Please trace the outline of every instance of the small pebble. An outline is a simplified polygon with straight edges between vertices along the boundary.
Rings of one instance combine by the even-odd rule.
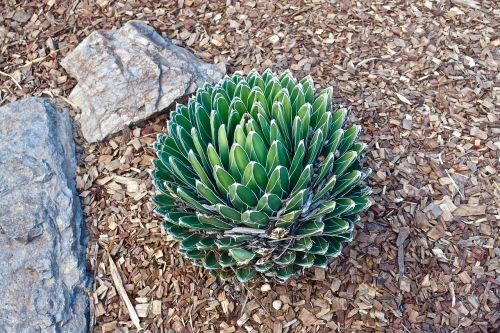
[[[273,308],[276,310],[280,310],[282,306],[282,301],[280,300],[274,300],[272,304]]]
[[[267,283],[265,285],[264,283],[261,287],[261,291],[263,292],[267,292],[271,290],[271,286]]]

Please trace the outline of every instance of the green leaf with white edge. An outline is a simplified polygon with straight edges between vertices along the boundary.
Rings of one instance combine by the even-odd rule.
[[[332,169],[332,168],[334,161],[334,153],[330,153],[321,164],[317,172],[317,177],[315,181],[314,186],[317,186],[325,177]]]
[[[348,221],[347,220],[336,217],[330,217],[332,218],[328,218],[323,221],[325,225],[323,233],[326,234],[333,235],[342,233],[348,231],[350,226]]]
[[[243,176],[243,185],[248,187],[259,197],[265,189],[268,182],[268,177],[265,169],[259,162],[251,161],[246,167]]]
[[[315,254],[323,255],[328,252],[329,243],[325,238],[318,236],[314,237],[312,237],[313,244],[309,251],[310,253]]]
[[[279,257],[275,259],[274,258],[274,262],[280,265],[289,265],[294,263],[296,257],[296,253],[297,252],[289,250],[291,251],[286,251]]]
[[[215,146],[213,147],[218,147],[218,131],[219,127],[223,124],[219,115],[216,111],[217,110],[212,110],[210,116],[210,129],[211,143]]]
[[[306,161],[307,164],[311,164],[314,163],[318,155],[318,154],[323,147],[323,143],[324,137],[323,132],[320,128],[314,134],[311,140],[310,144],[308,148]]]
[[[169,164],[172,168],[173,171],[177,178],[181,180],[184,184],[185,185],[189,187],[192,187],[194,183],[195,176],[194,172],[187,167],[178,159],[170,155],[169,160]]]
[[[250,130],[249,132],[253,131],[257,133],[257,135],[261,138],[263,143],[266,148],[266,150],[269,145],[269,141],[268,143],[266,137],[264,134],[260,126],[258,121],[254,119],[249,119],[247,123],[247,126],[248,124]]]
[[[211,101],[211,97],[209,93],[202,89],[198,89],[196,95],[196,101],[202,105],[204,110],[211,110],[212,108]]]
[[[327,97],[327,110],[329,110],[332,108],[333,96],[333,87],[329,86],[322,90],[319,94],[322,95],[326,95]]]
[[[189,249],[191,250],[187,250],[183,251],[183,252],[186,257],[187,258],[192,260],[197,259],[201,259],[205,257],[206,256],[206,252],[201,250],[193,249]]]
[[[190,150],[188,154],[188,158],[194,170],[198,176],[201,181],[207,186],[211,187],[213,185],[211,181],[200,162],[198,160],[193,151],[194,150]]]
[[[216,183],[217,186],[222,193],[227,197],[229,193],[229,188],[232,184],[236,182],[234,178],[225,170],[221,166],[217,165],[214,168],[214,176]]]
[[[358,137],[361,131],[361,127],[358,125],[353,125],[353,126],[345,131],[344,134],[342,141],[339,148],[340,155],[343,155],[354,143]]]
[[[241,124],[237,124],[235,129],[234,136],[234,142],[238,143],[240,146],[244,147],[246,142],[246,135],[244,130]]]
[[[213,250],[217,249],[217,245],[215,243],[215,238],[211,237],[206,237],[201,240],[196,244],[196,248],[199,250]]]
[[[266,262],[268,263],[258,264],[257,264],[254,266],[257,272],[259,272],[263,273],[269,271],[274,265],[274,263],[272,262]]]
[[[350,149],[358,154],[358,156],[361,155],[361,154],[367,146],[367,144],[358,142],[352,145]]]
[[[160,207],[174,207],[176,206],[176,202],[174,198],[171,195],[167,194],[156,194],[158,195],[154,196],[152,200],[154,204]]]
[[[291,192],[291,196],[293,196],[300,191],[308,186],[311,180],[312,172],[312,164],[308,164],[303,170],[301,174]]]
[[[335,154],[344,134],[344,130],[343,129],[339,129],[332,133],[330,138],[329,138],[325,148],[323,149],[324,153],[328,155],[328,154],[333,153]]]
[[[195,233],[193,234],[181,241],[180,246],[181,249],[189,250],[190,249],[194,249],[196,248],[196,244],[204,237],[201,234]]]
[[[353,215],[358,213],[367,209],[371,206],[371,202],[370,201],[367,197],[357,196],[353,196],[349,198],[354,202],[354,205],[353,209],[343,215]]]
[[[333,190],[332,196],[337,197],[342,195],[343,193],[348,191],[349,189],[358,184],[359,181],[361,180],[362,174],[359,170],[353,170],[347,174],[342,177],[336,184]]]
[[[341,177],[357,158],[358,154],[354,151],[348,151],[335,161],[334,166],[334,172],[337,177]]]
[[[311,238],[309,237],[302,237],[304,238],[300,238],[294,239],[294,240],[292,244],[289,248],[290,250],[301,251],[309,251],[313,245],[313,242]]]
[[[200,202],[200,198],[190,191],[184,188],[178,187],[177,190],[177,195],[181,201],[182,201],[193,208],[199,211],[204,212],[208,212],[208,211]]]
[[[241,180],[244,171],[246,167],[250,162],[249,156],[247,154],[245,150],[242,146],[237,143],[234,143],[231,148],[230,153],[229,171],[233,177],[237,180]]]
[[[248,109],[248,103],[247,105],[248,99],[248,98],[251,92],[251,88],[249,86],[245,81],[240,81],[242,82],[239,82],[235,90],[235,95],[239,97]]]
[[[223,204],[218,204],[214,205],[215,210],[224,217],[235,221],[241,221],[241,213],[236,210],[233,208]]]
[[[303,105],[302,105],[298,111],[297,114],[300,118],[302,122],[302,131],[301,140],[306,140],[309,131],[311,118],[312,108],[311,104],[307,103]]]
[[[308,189],[302,189],[297,193],[289,199],[285,206],[285,213],[289,213],[289,212],[298,210],[302,209],[308,198],[309,194],[309,193]]]
[[[200,158],[205,171],[205,172],[209,173],[212,169],[212,167],[210,163],[206,154],[206,144],[201,142],[199,137],[198,132],[195,128],[192,128],[191,133],[191,135],[193,139],[193,143],[195,147],[197,153]]]
[[[200,139],[204,144],[205,145],[212,140],[212,136],[210,124],[210,114],[205,113],[205,111],[198,111],[195,115],[195,124],[194,124],[200,135]]]
[[[179,226],[192,229],[199,230],[213,230],[213,226],[205,224],[199,221],[198,217],[196,216],[186,216],[184,217],[179,218]]]
[[[307,237],[315,235],[320,234],[323,232],[324,226],[325,226],[323,222],[319,221],[313,221],[307,221],[301,224],[299,228],[296,230],[295,235],[297,237]]]
[[[272,78],[266,85],[264,92],[264,96],[265,95],[268,102],[268,107],[271,108],[271,106],[275,98],[275,97],[278,93],[280,91],[281,87],[278,80],[274,78]]]
[[[335,209],[336,203],[335,201],[328,201],[319,205],[318,210],[314,212],[311,216],[311,218],[316,218],[330,213]]]
[[[323,198],[326,194],[334,188],[336,183],[336,177],[335,175],[328,179],[327,181],[323,187],[315,194],[312,200],[313,203],[318,201]]]
[[[266,98],[260,88],[257,89],[253,88],[249,98],[252,102],[252,105],[247,108],[247,109],[251,110],[253,107],[253,105],[260,104],[264,112],[263,114],[268,118],[266,119],[270,119],[269,115],[269,111],[270,109],[267,102]]]
[[[282,143],[278,141],[275,141],[271,144],[266,161],[266,170],[269,175],[278,165],[289,167],[289,159],[288,154],[286,149]]]
[[[290,226],[294,224],[294,223],[302,213],[301,211],[292,211],[280,216],[275,225],[277,227],[285,229],[290,227]]]
[[[348,198],[337,198],[336,200],[335,198],[336,205],[335,210],[327,216],[330,217],[339,217],[349,212],[355,207],[355,203],[352,199]]]
[[[342,246],[341,242],[337,239],[333,237],[323,237],[328,241],[329,245],[327,252],[326,251],[325,256],[330,257],[336,257],[341,254],[342,250]]]
[[[268,150],[262,138],[255,131],[251,131],[246,138],[245,149],[252,160],[258,161],[261,164],[265,164],[268,152]]]
[[[204,198],[212,204],[221,204],[225,202],[218,196],[216,192],[215,192],[209,187],[205,185],[205,184],[198,180],[195,181],[196,185],[196,188],[200,196]]]
[[[282,202],[281,198],[278,196],[274,194],[270,193],[265,193],[259,200],[257,204],[256,209],[258,211],[262,211],[267,214],[271,215],[277,212],[281,206]]]
[[[221,166],[223,165],[221,159],[218,154],[217,152],[211,143],[209,143],[207,149],[207,153],[209,161],[212,167],[212,169],[216,167],[217,165]]]
[[[279,141],[274,141],[271,145],[270,149],[269,150],[268,155],[266,159],[266,172],[269,174],[278,166],[280,165],[279,157],[278,155],[277,146]]]
[[[275,141],[284,142],[285,142],[283,135],[279,126],[275,118],[270,121],[270,130],[269,139],[271,143]]]
[[[247,226],[255,228],[262,228],[267,226],[269,222],[269,216],[263,212],[259,211],[251,210],[249,210],[242,213],[241,218],[241,222]]]
[[[300,142],[303,141],[302,132],[302,120],[297,115],[294,119],[292,127],[292,129],[293,147],[295,151],[297,150]]]
[[[229,118],[229,104],[227,100],[223,95],[218,93],[215,97],[215,109],[218,113],[222,124],[227,124],[227,122]]]
[[[287,129],[287,133],[291,134],[291,129],[294,113],[292,112],[291,103],[289,96],[289,94],[286,88],[282,88],[278,93],[275,98],[274,102],[278,101],[281,102],[283,115],[286,123]]]
[[[177,135],[182,145],[184,151],[187,152],[191,149],[195,149],[192,139],[188,131],[186,130],[181,126],[177,126]]]
[[[303,170],[303,161],[305,157],[305,147],[304,140],[301,140],[299,143],[294,156],[291,163],[290,168],[290,186],[293,187],[296,185],[299,178]]]
[[[193,233],[189,231],[189,230],[183,227],[178,226],[170,224],[169,224],[165,220],[164,224],[166,232],[174,238],[174,239],[182,241],[184,239],[188,237]]]
[[[225,250],[233,248],[239,247],[245,242],[243,241],[238,241],[233,237],[225,236],[227,237],[222,237],[215,240],[215,242],[217,246],[220,250]]]
[[[232,101],[230,107],[231,112],[235,111],[236,112],[237,112],[240,117],[241,118],[244,114],[248,112],[248,110],[245,103],[238,97],[234,97]]]
[[[255,259],[255,253],[249,251],[242,248],[231,248],[233,249],[229,249],[229,255],[234,258],[238,265],[245,265],[249,263],[254,257]]]
[[[222,268],[223,267],[231,267],[236,265],[236,260],[231,256],[230,256],[228,252],[222,252],[219,258],[219,262]]]
[[[289,182],[289,176],[287,168],[283,166],[277,166],[271,174],[268,183],[266,187],[265,192],[274,194],[282,198],[286,196],[288,192]]]
[[[191,122],[189,118],[180,113],[175,113],[173,117],[173,121],[183,128],[184,130],[189,132],[191,127]]]
[[[164,215],[164,218],[169,222],[176,225],[179,225],[179,218],[187,216],[194,216],[194,214],[192,213],[184,212],[180,212],[174,211],[176,212],[169,212]]]
[[[180,151],[175,141],[172,137],[166,137],[163,142],[159,147],[157,147],[159,151],[163,151],[169,155],[167,156],[173,156],[179,159],[186,161],[185,157]]]
[[[327,110],[327,100],[328,98],[326,94],[322,94],[317,97],[314,102],[312,106],[311,123],[311,124],[313,128],[317,128],[318,121],[322,118],[323,114],[325,114]]]
[[[226,128],[224,124],[223,124],[219,127],[218,134],[219,155],[223,165],[225,168],[229,168],[229,145],[227,135]]]
[[[268,120],[261,114],[259,113],[257,116],[257,122],[259,125],[263,134],[263,138],[267,146],[270,142],[270,124]]]
[[[368,186],[363,184],[359,184],[351,188],[347,194],[349,196],[364,196],[362,197],[368,196],[372,194],[372,189]]]
[[[247,187],[241,184],[235,183],[230,186],[229,191],[229,198],[234,207],[240,209],[241,212],[255,206],[257,204],[258,200],[254,193]]]
[[[326,268],[328,264],[328,259],[326,256],[322,255],[315,255],[315,259],[313,265],[313,266],[321,268]]]
[[[281,280],[286,280],[290,278],[293,274],[294,273],[293,269],[293,265],[289,265],[276,270],[276,277]]]
[[[233,224],[229,223],[226,222],[213,216],[202,214],[197,214],[197,216],[200,222],[206,225],[212,225],[214,229],[223,230],[229,230],[233,228],[234,226]]]
[[[300,257],[299,255],[295,261],[295,264],[305,268],[308,268],[313,266],[315,258],[315,255],[314,255],[310,253],[303,253]]]
[[[305,98],[302,86],[301,84],[297,84],[292,90],[290,94],[290,99],[292,103],[292,108],[293,112],[297,112],[301,106],[305,104]]]
[[[209,252],[205,257],[203,261],[203,267],[210,270],[220,268],[220,265],[216,257],[214,252]]]
[[[289,149],[291,146],[291,121],[289,125],[288,123],[283,112],[283,107],[281,103],[279,102],[275,102],[272,107],[272,112],[273,118],[276,122],[280,130],[282,137],[282,138],[281,142],[285,143]]]
[[[314,101],[314,97],[315,91],[314,85],[312,77],[309,75],[300,80],[300,82],[303,87],[305,99],[306,102],[311,103]]]
[[[328,138],[331,132],[330,131],[331,126],[332,116],[331,112],[327,112],[320,118],[322,119],[319,119],[315,129],[313,130],[316,130],[321,129],[323,132],[325,138]]]
[[[229,142],[233,142],[234,136],[235,127],[239,124],[241,120],[241,116],[238,111],[234,110],[231,110],[227,126],[227,138]]]
[[[251,268],[237,268],[236,271],[236,276],[239,281],[243,283],[247,282],[252,279],[255,275],[256,273],[255,269]]]

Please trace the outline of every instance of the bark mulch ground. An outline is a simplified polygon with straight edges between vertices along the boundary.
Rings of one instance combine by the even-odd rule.
[[[334,86],[336,100],[353,105],[351,119],[364,125],[362,140],[370,144],[365,162],[375,171],[368,181],[374,189],[373,205],[356,229],[356,237],[327,270],[317,269],[281,285],[269,280],[243,285],[236,283],[220,283],[176,254],[176,244],[165,236],[148,200],[153,192],[148,173],[153,155],[151,145],[157,133],[165,130],[165,114],[107,141],[89,145],[79,138],[82,148],[77,181],[90,233],[89,265],[96,279],[91,294],[93,332],[137,332],[136,323],[149,332],[451,332],[497,332],[500,324],[500,251],[499,247],[500,197],[499,161],[500,155],[500,42],[499,29],[500,7],[496,0],[406,1],[233,1],[185,1],[35,0],[2,0],[0,6],[0,105],[30,94],[66,97],[75,83],[59,65],[61,58],[88,34],[97,29],[117,27],[130,19],[142,19],[207,61],[226,62],[230,71],[272,68],[278,72],[289,67],[299,78],[311,73],[319,87]]]

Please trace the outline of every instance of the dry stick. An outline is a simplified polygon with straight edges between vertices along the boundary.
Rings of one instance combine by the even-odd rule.
[[[22,89],[22,87],[16,79],[11,75],[2,71],[0,71],[0,74],[6,76],[10,78],[21,91]]]
[[[118,292],[122,299],[125,303],[131,319],[134,324],[138,330],[142,330],[138,316],[126,292],[124,287],[120,276],[116,266],[110,255],[109,255],[109,260],[110,270],[112,277],[113,281]]]
[[[443,164],[443,168],[447,175],[458,192],[463,200],[465,200],[465,196],[461,191],[459,187],[444,166],[444,164],[441,157],[442,153],[441,152],[438,156],[439,161],[442,166]]]

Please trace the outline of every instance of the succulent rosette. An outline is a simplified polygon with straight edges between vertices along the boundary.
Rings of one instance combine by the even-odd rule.
[[[248,281],[258,273],[284,281],[296,273],[313,266],[326,267],[330,260],[341,253],[343,242],[352,240],[353,229],[359,219],[359,213],[368,208],[371,189],[362,182],[371,171],[362,168],[360,157],[366,145],[357,141],[361,130],[359,125],[345,126],[348,108],[333,105],[331,87],[316,93],[312,78],[308,76],[298,82],[288,70],[279,75],[267,70],[261,74],[253,70],[246,76],[239,73],[226,77],[214,86],[206,84],[184,105],[178,104],[167,125],[168,133],[159,135],[154,147],[157,155],[152,176],[157,192],[153,200],[156,205],[156,212],[164,216],[164,227],[167,233],[180,242],[180,252],[187,258],[226,279],[235,276],[242,282]]]

